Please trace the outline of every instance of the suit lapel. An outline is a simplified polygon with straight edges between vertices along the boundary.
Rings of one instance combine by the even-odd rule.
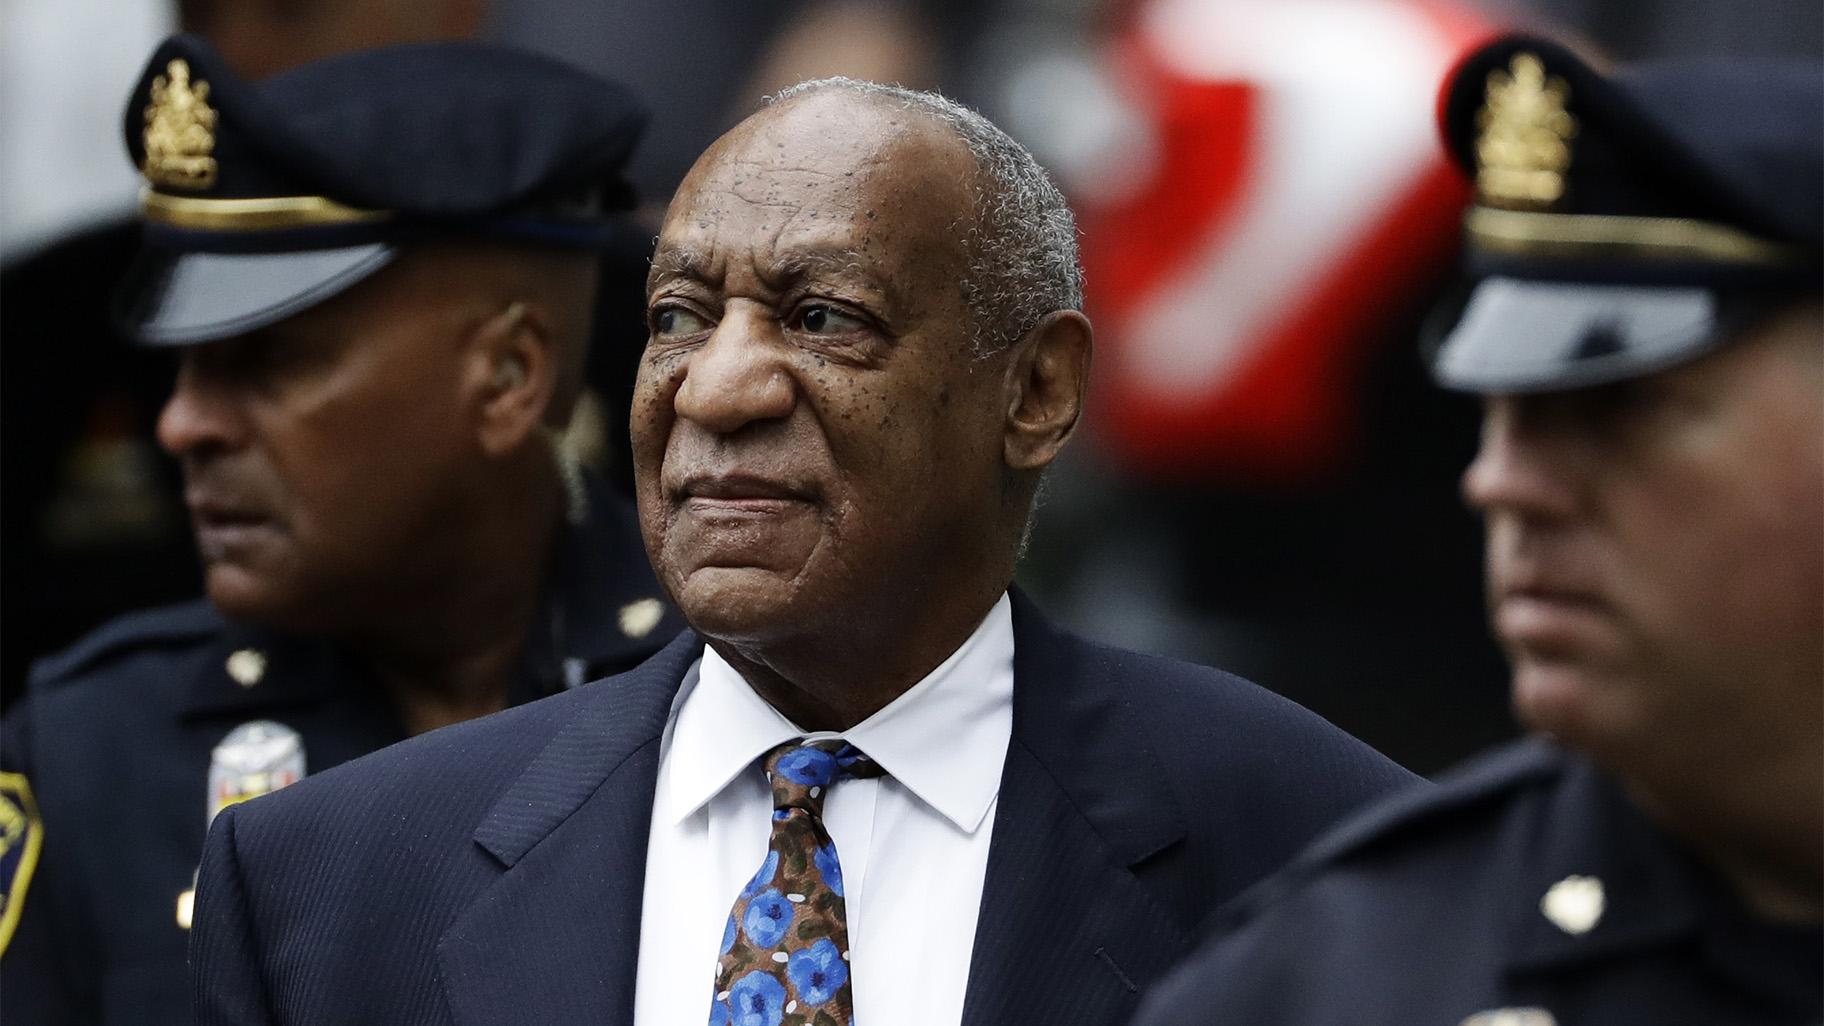
[[[1126,1022],[1137,1006],[1139,983],[1155,978],[1190,946],[1190,928],[1161,905],[1132,869],[1184,837],[1183,818],[1161,783],[1165,772],[1122,707],[1118,689],[1094,675],[1096,652],[1054,630],[1017,591],[1013,595],[1016,644],[1013,736],[1004,766],[963,1018],[965,1026],[1028,1022],[1086,1026]],[[639,669],[576,692],[580,709],[506,791],[475,832],[475,842],[503,867],[500,875],[445,933],[438,947],[443,986],[457,1024],[619,1022],[631,1021],[649,826],[662,734],[674,694],[702,642],[687,632]]]
[[[701,652],[701,641],[687,632],[633,672],[574,691],[580,707],[506,791],[477,829],[473,840],[499,863],[504,871],[442,936],[438,951],[443,983],[453,1019],[459,1024],[627,1022],[632,1014],[648,832],[662,736],[672,700],[686,670]]]
[[[1023,596],[1014,592],[1015,656],[1014,726],[1001,784],[963,1017],[964,1026],[996,1026],[1003,1023],[1122,1024],[1133,1016],[1141,982],[1156,978],[1189,947],[1191,925],[1178,922],[1134,873],[1133,868],[1185,836],[1181,814],[1162,785],[1164,771],[1120,703],[1119,688],[1093,674],[1099,658],[1081,642],[1051,628]]]

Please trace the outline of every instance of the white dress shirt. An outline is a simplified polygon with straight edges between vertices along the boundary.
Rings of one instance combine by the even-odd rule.
[[[1002,768],[1011,733],[1014,646],[1009,599],[1004,595],[963,645],[914,687],[861,723],[840,734],[806,734],[757,695],[711,648],[684,678],[663,739],[648,846],[634,1026],[696,1026],[708,1020],[723,932],[735,899],[767,853],[773,801],[758,759],[773,747],[798,737],[846,739],[884,767],[886,777],[840,781],[829,790],[823,817],[841,863],[850,940],[851,991],[856,1026],[939,1026],[960,1023]]]

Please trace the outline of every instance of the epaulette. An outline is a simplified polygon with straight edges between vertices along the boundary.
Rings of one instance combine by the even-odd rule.
[[[192,642],[220,631],[225,623],[211,604],[201,599],[185,603],[152,608],[124,615],[106,623],[62,651],[35,661],[28,674],[28,690],[56,686],[109,657],[128,649]]]
[[[1564,752],[1544,740],[1527,739],[1494,749],[1446,773],[1432,786],[1410,786],[1368,806],[1319,837],[1286,868],[1255,885],[1216,911],[1205,924],[1206,932],[1233,929],[1330,867],[1420,832],[1441,820],[1497,804],[1514,792],[1558,775],[1564,764]]]

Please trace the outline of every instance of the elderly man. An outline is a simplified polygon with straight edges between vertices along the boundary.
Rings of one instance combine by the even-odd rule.
[[[1009,584],[1040,476],[1078,423],[1090,353],[1070,211],[1032,157],[978,115],[931,95],[831,79],[796,88],[722,137],[694,166],[668,212],[649,278],[650,333],[631,415],[642,530],[661,581],[695,629],[638,669],[613,680],[425,737],[221,815],[205,857],[193,961],[203,1021],[846,1024],[1121,1023],[1152,980],[1186,950],[1198,920],[1346,810],[1411,778],[1296,705],[1219,672],[1097,647],[1056,631]]]
[[[36,668],[27,701],[7,714],[0,809],[6,871],[0,957],[8,1022],[190,1022],[185,953],[207,817],[238,801],[428,729],[538,697],[639,663],[676,632],[640,546],[632,505],[585,477],[554,447],[581,386],[598,258],[623,192],[618,174],[643,116],[621,88],[517,51],[462,44],[407,47],[326,60],[254,84],[235,76],[203,42],[180,36],[158,49],[126,110],[129,148],[145,175],[145,255],[122,314],[134,337],[178,352],[178,382],[159,423],[159,439],[181,462],[209,600],[125,617]]]
[[[1463,479],[1467,499],[1486,516],[1488,584],[1494,626],[1513,663],[1513,701],[1520,718],[1541,737],[1462,769],[1444,788],[1383,805],[1333,834],[1226,916],[1221,936],[1168,984],[1140,1022],[1504,1026],[1815,1024],[1821,1019],[1824,903],[1824,331],[1818,287],[1824,240],[1824,74],[1814,67],[1646,66],[1606,77],[1549,41],[1515,37],[1471,55],[1445,90],[1445,128],[1455,158],[1474,174],[1480,196],[1466,223],[1475,291],[1432,365],[1444,386],[1485,396],[1483,446]]]

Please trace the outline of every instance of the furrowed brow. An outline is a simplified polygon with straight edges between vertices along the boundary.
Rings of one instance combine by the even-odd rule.
[[[875,273],[866,260],[849,250],[811,249],[782,254],[767,268],[766,280],[776,287],[808,279],[822,279],[828,281],[845,281],[879,294],[880,298],[896,306],[902,300],[892,282]]]
[[[708,257],[698,249],[687,247],[661,247],[655,253],[651,261],[646,287],[649,294],[660,283],[677,278],[683,278],[701,281],[705,279],[709,265]]]

